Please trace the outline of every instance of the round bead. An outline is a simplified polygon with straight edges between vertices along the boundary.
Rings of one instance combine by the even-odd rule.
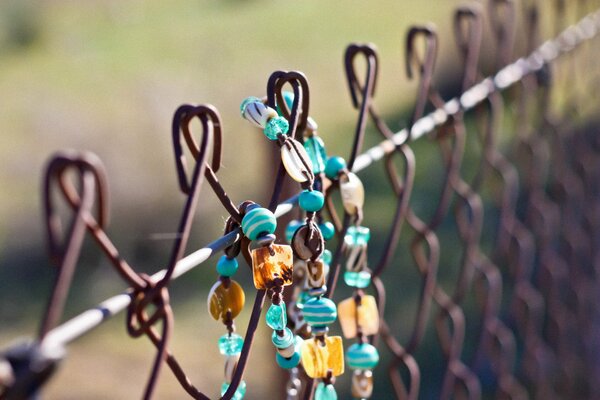
[[[239,384],[237,389],[234,394],[231,398],[233,400],[242,400],[246,392],[246,385],[245,381],[242,380]],[[224,396],[225,393],[229,387],[229,383],[223,383],[221,389],[221,396]]]
[[[297,367],[300,362],[301,357],[299,352],[295,351],[294,351],[291,357],[287,358],[283,357],[281,354],[277,353],[276,356],[276,360],[278,364],[281,368],[287,369],[291,369]]]
[[[219,260],[216,267],[217,271],[220,275],[229,277],[234,275],[238,269],[238,263],[236,258],[229,258],[223,254]]]
[[[277,225],[277,221],[275,215],[270,210],[261,207],[257,207],[246,213],[242,221],[242,229],[245,235],[251,240],[255,240],[263,233],[271,234],[275,232]]]
[[[284,166],[289,176],[294,180],[300,183],[308,181],[310,177],[314,176],[312,172],[313,166],[307,153],[302,144],[292,138],[288,138],[285,143],[281,146],[281,158]]]
[[[334,386],[330,384],[326,385],[322,382],[320,382],[315,390],[314,399],[317,400],[337,400],[338,398],[336,391]]]
[[[293,220],[288,223],[288,224],[285,231],[286,241],[289,243],[291,243],[293,237],[296,231],[304,224],[302,221],[298,220]]]
[[[287,133],[289,129],[289,124],[287,120],[283,117],[278,116],[268,120],[264,129],[264,133],[267,138],[271,140],[277,140],[279,135],[283,135]]]
[[[321,258],[324,264],[328,265],[331,263],[332,259],[332,254],[330,250],[325,249],[322,254]]]
[[[318,211],[323,207],[324,203],[324,198],[323,194],[319,191],[315,190],[309,191],[311,190],[305,190],[300,193],[299,198],[299,206],[304,210],[308,212],[314,212]]]
[[[325,171],[326,176],[330,179],[333,180],[337,178],[339,172],[346,168],[347,164],[343,158],[338,156],[329,157],[326,164]]]
[[[277,330],[282,330],[286,327],[287,323],[286,307],[285,303],[281,302],[281,303],[277,305],[273,304],[270,306],[265,316],[267,325],[272,329]]]
[[[363,208],[365,195],[364,191],[364,187],[361,181],[356,174],[349,172],[340,178],[340,192],[344,208],[348,214],[354,215]]]
[[[240,107],[242,117],[247,120],[254,125],[260,128],[265,128],[269,120],[270,120],[277,116],[277,112],[273,109],[265,105],[259,98],[255,97],[249,97],[243,101]]]
[[[208,310],[211,316],[216,320],[222,319],[225,322],[228,310],[232,319],[236,317],[241,311],[245,302],[245,295],[243,290],[237,282],[230,280],[228,287],[226,287],[221,281],[217,281],[213,286],[209,292],[208,299]]]
[[[286,327],[283,331],[284,331],[283,336],[279,336],[276,331],[273,332],[272,337],[272,342],[275,347],[282,349],[286,348],[295,343],[295,339],[294,335],[290,329]]]
[[[320,224],[319,223],[319,228],[321,231],[322,235],[325,240],[329,240],[333,238],[335,234],[335,227],[332,222],[327,221]]]
[[[346,353],[346,359],[348,366],[352,369],[372,369],[378,364],[379,360],[379,355],[377,349],[372,345],[368,343],[355,343],[349,347]]]
[[[351,287],[360,288],[365,288],[369,286],[371,281],[371,274],[367,271],[345,271],[344,274],[344,280],[347,285]]]
[[[334,323],[337,317],[337,311],[335,303],[331,300],[325,297],[317,298],[316,297],[309,300],[304,304],[303,313],[304,319],[312,326],[328,325]]]
[[[222,355],[229,356],[236,356],[240,354],[243,346],[244,341],[242,337],[234,332],[230,334],[226,334],[220,337],[218,343],[219,350]]]

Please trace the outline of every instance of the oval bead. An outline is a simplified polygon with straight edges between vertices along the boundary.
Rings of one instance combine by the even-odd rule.
[[[222,355],[229,356],[236,356],[240,354],[243,346],[244,340],[241,336],[235,333],[222,335],[219,339],[218,344],[219,350]]]
[[[349,172],[340,179],[340,192],[344,208],[349,214],[354,215],[363,208],[364,202],[364,187],[360,179],[353,172]]]
[[[330,384],[325,385],[323,382],[320,382],[315,390],[314,396],[314,400],[337,400],[338,398],[336,391],[334,386]]]
[[[371,397],[373,390],[373,374],[371,370],[355,370],[352,377],[352,396],[356,398],[367,399]]]
[[[343,158],[338,156],[328,157],[325,169],[325,173],[328,178],[332,180],[336,179],[340,171],[344,170],[347,166],[346,162]]]
[[[298,220],[293,220],[288,223],[288,224],[285,231],[286,241],[289,243],[291,243],[293,237],[296,231],[304,224],[302,221]]]
[[[237,389],[234,394],[231,398],[233,400],[242,400],[246,393],[246,385],[245,381],[242,380],[239,384]],[[229,387],[229,383],[223,383],[221,389],[221,396],[224,396],[225,393]]]
[[[238,263],[236,258],[230,258],[223,254],[219,260],[216,267],[217,271],[220,275],[229,277],[234,275],[238,269]]]
[[[224,371],[225,383],[231,383],[231,382],[240,357],[238,353],[238,355],[231,356],[227,356],[224,365]]]
[[[295,341],[295,337],[291,330],[287,327],[282,330],[284,331],[283,336],[279,336],[276,331],[273,332],[272,337],[272,342],[274,346],[280,349],[284,349],[292,345],[294,345]]]
[[[286,306],[284,302],[277,305],[273,304],[270,306],[265,316],[266,322],[268,326],[272,329],[277,330],[282,330],[286,327],[287,323]]]
[[[254,125],[260,128],[264,129],[270,119],[274,118],[278,116],[277,112],[273,109],[264,104],[259,98],[253,97],[249,97],[243,101],[240,107],[241,111],[242,117]]]
[[[300,193],[299,198],[299,207],[308,212],[314,212],[318,211],[323,208],[324,202],[324,195],[320,191],[314,190],[305,190]]]
[[[335,234],[335,227],[332,222],[327,221],[320,224],[319,223],[319,228],[321,231],[322,235],[325,240],[329,240],[333,238]]]
[[[259,235],[264,233],[271,234],[275,232],[277,225],[277,221],[275,216],[269,209],[258,207],[251,210],[245,214],[242,220],[242,229],[244,233],[250,240],[256,240],[259,236]]]
[[[307,264],[307,282],[310,287],[320,287],[326,284],[326,272],[324,264],[322,261],[309,261]]]
[[[350,368],[355,369],[372,369],[378,364],[379,360],[379,355],[377,349],[369,343],[355,343],[349,347],[346,353],[346,360]]]
[[[305,303],[303,309],[303,317],[310,325],[315,326],[328,325],[333,323],[337,318],[337,311],[335,303],[331,300],[322,296],[321,298],[312,298]]]
[[[285,143],[281,146],[281,158],[284,166],[289,176],[294,180],[300,183],[308,181],[309,177],[313,177],[312,170],[313,166],[307,153],[302,144],[292,138],[288,138]]]
[[[344,280],[347,285],[351,287],[359,288],[363,289],[369,286],[371,282],[371,273],[367,271],[344,271]]]
[[[221,281],[218,281],[214,284],[209,292],[208,299],[208,310],[211,316],[216,320],[226,320],[227,312],[230,311],[232,320],[242,311],[245,301],[245,294],[241,286],[237,282],[230,280],[229,286],[227,289]]]
[[[327,157],[323,140],[319,136],[313,135],[313,136],[306,138],[304,142],[304,146],[306,151],[309,156],[313,166],[312,170],[315,175],[319,174],[325,171],[326,161],[327,163]]]

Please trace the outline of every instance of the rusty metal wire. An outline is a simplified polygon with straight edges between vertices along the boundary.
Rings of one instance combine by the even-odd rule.
[[[538,46],[540,9],[535,2],[524,2],[524,41],[527,55],[512,62],[517,32],[516,3],[511,0],[490,0],[486,9],[478,3],[458,8],[453,17],[455,38],[463,70],[458,97],[445,102],[433,83],[438,47],[437,31],[430,25],[415,26],[408,30],[404,52],[408,78],[419,77],[415,106],[407,128],[394,134],[376,109],[375,96],[379,70],[377,49],[372,44],[352,44],[346,49],[345,67],[352,103],[359,113],[347,169],[357,172],[382,159],[396,205],[378,259],[371,269],[380,316],[380,332],[370,341],[389,354],[388,374],[397,399],[417,399],[423,392],[423,373],[419,351],[432,324],[443,361],[441,382],[426,392],[443,399],[594,398],[600,391],[599,333],[600,307],[600,140],[595,132],[575,124],[590,98],[570,87],[562,88],[567,98],[563,115],[553,112],[554,67],[560,56],[584,47],[600,33],[600,10],[587,16]],[[143,397],[151,399],[164,362],[191,398],[209,398],[191,383],[183,367],[169,349],[174,316],[169,303],[169,283],[204,262],[217,251],[243,255],[249,264],[248,239],[241,234],[240,224],[250,200],[235,205],[217,179],[223,146],[220,115],[212,105],[185,105],[175,110],[172,133],[178,181],[185,203],[167,267],[151,276],[138,272],[122,258],[108,235],[108,181],[102,163],[91,153],[64,152],[56,155],[48,165],[45,180],[45,212],[50,258],[57,267],[56,279],[36,341],[3,351],[1,359],[11,365],[11,374],[0,374],[0,399],[34,398],[64,355],[64,346],[126,309],[127,332],[133,337],[147,336],[157,350]],[[91,236],[130,289],[59,325],[68,291],[86,232]],[[407,267],[392,265],[396,251],[405,241],[421,284],[414,316],[404,318],[409,338],[402,341],[395,328],[397,321],[386,319],[386,274],[393,269]],[[289,84],[294,92],[293,106],[280,108],[290,124],[290,134],[300,141],[308,123],[310,99],[307,79],[301,72],[276,71],[267,82],[267,103],[273,108],[284,103],[283,87]],[[229,216],[224,236],[184,257],[201,186],[206,179]],[[430,217],[420,216],[412,200],[417,164],[413,142],[425,136],[440,153],[443,177]],[[257,290],[239,362],[223,399],[232,399],[242,379],[267,291]],[[495,49],[495,74],[484,79],[479,64],[487,11]],[[293,210],[296,196],[278,205],[286,175],[280,163],[268,206],[278,218]],[[325,184],[326,204],[339,238],[343,238],[352,216],[338,217],[332,195],[338,186]],[[460,257],[456,266],[441,264],[450,245],[444,241],[442,226],[451,226],[460,244]],[[326,296],[334,298],[345,244],[338,239],[328,279]],[[298,398],[311,399],[316,384],[294,370],[290,386]],[[468,135],[477,135],[477,171],[469,173],[463,169]],[[385,140],[361,154],[368,121]],[[514,114],[514,133],[507,148],[504,144],[502,117],[507,112]],[[68,232],[63,234],[63,222],[56,210],[57,193],[71,211]],[[455,268],[457,280],[450,288],[437,277],[441,268]],[[556,26],[564,26],[565,1],[555,3]],[[199,141],[194,137],[189,124],[196,117],[203,126]],[[475,333],[473,354],[465,354],[467,332]],[[357,65],[363,57],[367,65],[362,81]],[[182,138],[194,160],[190,163],[184,155]],[[575,80],[577,64],[571,63],[568,70]],[[495,232],[492,241],[484,239],[484,230]],[[578,1],[577,13],[585,11],[585,1]],[[507,97],[500,93],[512,87]]]

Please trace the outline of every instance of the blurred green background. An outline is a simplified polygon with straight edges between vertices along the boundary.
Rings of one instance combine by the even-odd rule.
[[[449,96],[455,93],[460,79],[456,48],[451,32],[452,10],[462,2],[451,0],[387,1],[347,0],[343,2],[324,1],[156,0],[4,0],[0,5],[0,185],[0,345],[5,346],[15,337],[34,335],[54,274],[46,255],[41,213],[41,182],[44,165],[54,151],[67,148],[95,151],[104,162],[110,179],[111,224],[109,233],[128,262],[147,272],[156,271],[166,264],[171,242],[162,238],[176,229],[184,198],[178,191],[170,138],[172,112],[182,103],[211,103],[219,109],[224,123],[224,151],[220,179],[235,203],[248,199],[265,202],[270,194],[272,171],[268,143],[239,116],[239,102],[248,95],[264,95],[269,74],[279,69],[304,71],[311,86],[311,112],[331,154],[349,155],[356,116],[348,95],[342,64],[345,47],[352,42],[374,42],[380,51],[380,73],[375,103],[393,129],[403,128],[413,104],[416,84],[407,80],[404,69],[404,38],[409,25],[434,21],[440,32],[437,84]],[[139,398],[154,354],[147,339],[129,339],[122,314],[69,347],[69,356],[47,388],[47,398],[76,399]],[[216,277],[213,259],[172,285],[171,295],[176,317],[175,334],[171,346],[197,387],[215,398],[222,379],[222,361],[215,344],[224,327],[207,316],[206,292]],[[71,316],[126,288],[90,241],[85,246],[65,314]],[[399,283],[398,295],[391,298],[386,312],[403,343],[412,324],[417,290],[416,272],[403,243],[393,264],[409,267],[389,269],[385,277]],[[362,175],[368,190],[365,222],[374,232],[370,259],[374,262],[395,206],[380,163]],[[246,377],[249,399],[279,398],[271,389],[277,373],[267,328],[261,326]],[[418,214],[431,214],[441,173],[439,153],[431,141],[417,143],[417,186],[412,203]],[[226,215],[205,185],[189,247],[190,252],[221,234]],[[454,279],[459,255],[451,222],[441,229],[449,233],[443,252],[442,282]],[[163,369],[156,398],[181,398],[184,394],[167,368]],[[235,323],[243,335],[253,295],[249,271],[243,268],[237,277],[247,289],[247,310]],[[377,383],[374,398],[388,398],[386,377]],[[420,352],[438,354],[432,333]],[[342,398],[348,397],[349,377],[343,377],[337,386]],[[421,365],[434,371],[439,355],[428,356]],[[426,384],[440,378],[435,372],[423,378],[424,396],[429,397]],[[544,22],[545,38],[554,30],[548,18]],[[376,134],[368,133],[366,147],[379,141]],[[375,374],[385,377],[385,359]],[[493,55],[494,46],[486,45],[483,51]],[[338,301],[350,293],[340,289]]]

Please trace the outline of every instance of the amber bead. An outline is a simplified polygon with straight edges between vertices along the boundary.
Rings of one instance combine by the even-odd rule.
[[[237,282],[230,280],[228,285],[220,281],[216,282],[211,289],[208,296],[208,308],[209,312],[214,319],[217,320],[221,319],[225,322],[228,310],[230,311],[232,320],[240,313],[243,308],[245,300],[245,295],[243,289]]]
[[[293,255],[291,247],[287,245],[270,245],[272,246],[259,248],[252,251],[253,277],[255,287],[258,289],[267,289],[272,286],[273,282],[276,278],[281,278],[283,287],[292,284],[293,268]],[[275,253],[271,256],[271,250]]]
[[[379,329],[379,315],[377,305],[374,297],[369,295],[363,295],[360,304],[357,308],[357,306],[355,298],[349,298],[343,301],[338,304],[338,316],[344,336],[349,339],[357,336],[357,321],[364,335],[372,335],[377,333]]]
[[[301,361],[307,375],[312,378],[325,378],[330,369],[333,376],[338,376],[344,373],[344,359],[342,338],[338,336],[325,337],[325,345],[320,340],[315,338],[304,341],[301,351]]]
[[[373,390],[373,375],[371,370],[355,370],[352,377],[352,396],[356,398],[365,399],[371,397]]]

